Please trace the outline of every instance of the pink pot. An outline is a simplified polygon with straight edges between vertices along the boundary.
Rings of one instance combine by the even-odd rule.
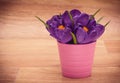
[[[66,44],[60,43],[58,42],[59,53],[60,57],[62,72],[63,76],[73,78],[81,78],[91,76],[92,67],[94,55],[94,53],[96,42],[91,43],[87,44],[76,44],[78,45],[72,44]]]

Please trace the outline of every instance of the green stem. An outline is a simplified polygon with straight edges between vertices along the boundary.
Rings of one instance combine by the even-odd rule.
[[[105,27],[112,21],[108,21],[104,26]]]
[[[47,28],[49,28],[48,24],[47,24],[41,19],[37,16],[34,16],[43,23],[46,27]]]
[[[97,20],[97,23],[99,23],[104,17],[105,16],[101,17]]]
[[[74,21],[72,16],[70,12],[68,10],[68,15],[69,15],[71,22],[72,20],[72,22],[74,26]]]
[[[73,43],[76,44],[77,44],[77,40],[74,33],[71,32],[72,37],[73,39]]]
[[[98,9],[93,15],[93,17],[98,13],[101,9]]]
[[[77,40],[75,35],[72,31],[71,34],[73,39],[73,43],[76,44],[77,44]],[[68,14],[70,18],[70,20],[72,21],[73,27],[74,25],[74,21],[72,16],[70,12],[68,10]]]
[[[90,20],[94,19],[95,15],[102,9],[98,9],[92,16],[91,14]],[[89,24],[89,23],[88,22],[88,24]]]

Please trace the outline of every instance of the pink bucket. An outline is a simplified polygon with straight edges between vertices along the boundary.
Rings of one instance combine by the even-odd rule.
[[[60,43],[58,42],[59,53],[60,57],[62,72],[63,76],[71,78],[80,78],[87,77],[91,76],[92,67],[94,55],[94,53],[96,42],[91,43],[87,44],[80,44],[74,45],[76,44],[66,44]]]

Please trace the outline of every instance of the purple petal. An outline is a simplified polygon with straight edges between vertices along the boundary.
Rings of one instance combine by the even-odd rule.
[[[56,15],[52,17],[51,20],[57,21],[59,24],[62,24],[62,17],[60,15]]]
[[[89,20],[89,15],[84,13],[83,13],[79,15],[74,17],[73,20],[74,18],[75,24],[80,23],[84,26],[86,26],[88,24]]]
[[[78,23],[74,26],[73,31],[75,32],[75,34],[78,28],[82,28],[82,24]]]
[[[94,28],[95,31],[96,29],[97,33],[97,38],[98,38],[104,33],[105,29],[105,27],[103,25],[99,24],[97,24]]]
[[[87,26],[88,29],[89,27],[89,30],[93,28],[95,25],[96,27],[96,23],[95,19],[91,19],[93,20],[89,20],[89,22]]]
[[[57,21],[53,21],[49,20],[48,22],[47,20],[47,24],[48,24],[50,28],[57,28],[59,24]]]
[[[89,42],[96,41],[97,37],[97,31],[95,30],[91,30],[90,34],[89,32],[88,38],[86,38],[85,42],[88,43]]]
[[[71,10],[70,12],[72,16],[72,17],[80,15],[81,13],[79,10],[75,9]]]
[[[76,36],[77,40],[78,43],[82,43],[87,35],[87,31],[86,33],[83,29],[79,27],[76,32]]]
[[[66,43],[72,40],[72,35],[71,37],[70,30],[68,29],[62,30],[56,29],[55,33],[58,41],[64,43]]]
[[[62,24],[62,18],[61,20],[60,16],[56,15],[54,16],[49,20],[46,22],[49,26],[49,29],[47,29],[50,33],[51,36],[55,36],[54,33],[55,35],[55,31],[54,30],[58,28],[58,26]]]
[[[72,24],[72,22],[69,16],[68,11],[65,11],[62,16],[63,21],[65,26],[71,26]]]
[[[62,18],[58,15],[54,15],[51,19],[46,22],[48,25],[52,22],[55,21],[59,24],[62,24]]]
[[[57,38],[55,33],[55,29],[57,28],[49,28],[48,30],[51,36],[55,38]]]
[[[95,26],[94,27],[89,33],[88,36],[85,40],[84,43],[93,42],[91,41],[96,41],[103,33],[105,29],[104,26],[103,26],[99,24],[98,24]]]

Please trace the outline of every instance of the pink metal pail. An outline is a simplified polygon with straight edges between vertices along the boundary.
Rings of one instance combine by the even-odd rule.
[[[96,42],[91,43],[87,44],[76,44],[78,45],[72,44],[67,44],[59,43],[58,41],[59,57],[60,55],[61,67],[63,76],[71,78],[81,78],[91,76],[92,67],[94,55],[94,53]]]

